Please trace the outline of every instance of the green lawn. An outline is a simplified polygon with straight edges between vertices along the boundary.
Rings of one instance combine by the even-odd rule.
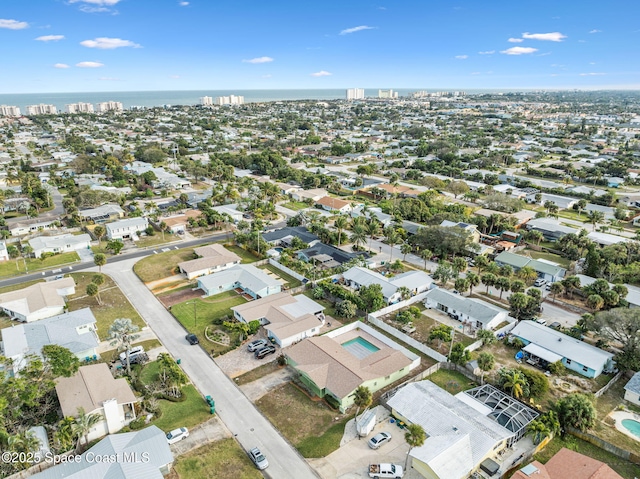
[[[228,297],[224,294],[214,296],[204,299],[196,299],[173,305],[170,311],[189,332],[195,333],[198,337],[202,346],[207,350],[214,350],[215,353],[221,353],[226,352],[229,348],[220,344],[208,341],[205,336],[205,327],[213,325],[214,321],[226,316],[232,319],[233,313],[229,308],[246,303],[245,299],[232,292],[232,297]],[[229,333],[232,341],[238,337],[237,333]],[[214,326],[214,329],[218,328],[224,330],[224,326]],[[194,308],[197,316],[194,319]]]
[[[14,276],[23,273],[28,273],[41,270],[45,270],[58,267],[62,265],[73,264],[79,261],[79,255],[75,252],[70,252],[66,253],[63,253],[49,257],[43,260],[34,258],[11,260],[0,263],[0,277],[5,277]],[[25,268],[25,261],[26,263],[26,271]]]
[[[213,442],[178,457],[175,463],[174,468],[181,478],[196,479],[227,479],[232,477],[236,479],[260,479],[264,476],[257,470],[248,456],[232,438]]]
[[[194,248],[186,248],[177,250],[173,249],[167,252],[163,252],[146,257],[134,265],[134,271],[143,282],[149,282],[173,275],[178,263],[195,258],[194,253]]]
[[[564,268],[569,268],[571,261],[566,258],[560,256],[552,253],[544,252],[540,251],[540,252],[532,250],[527,250],[527,253],[534,259],[543,259],[557,263]]]
[[[22,283],[16,284],[11,285],[0,288],[0,294],[9,292],[19,290],[40,282],[44,281],[40,279],[35,279],[37,280],[34,280]]]
[[[534,456],[535,459],[544,464],[556,453],[563,447],[567,448],[606,463],[619,474],[626,479],[633,479],[640,476],[640,466],[632,463],[616,456],[592,444],[570,435],[563,437],[556,437],[540,452]]]
[[[176,241],[177,237],[176,235],[165,233],[164,239],[162,233],[157,232],[152,236],[143,236],[135,243],[138,248],[143,248],[154,247],[167,244],[173,241]]]
[[[236,253],[242,259],[242,263],[253,263],[263,258],[259,257],[239,246],[235,245],[226,245],[225,243],[224,247],[230,251]]]
[[[289,209],[297,211],[311,207],[309,205],[303,202],[295,201],[290,201],[285,203],[284,203],[280,206],[282,206]]]
[[[272,265],[268,264],[260,267],[260,269],[265,269],[275,274],[285,281],[288,288],[295,288],[301,285],[301,281],[288,274],[284,272]]]
[[[462,374],[456,371],[441,369],[426,378],[450,393],[455,395],[459,392],[467,390],[477,386],[476,382],[472,381]]]
[[[115,319],[120,318],[130,318],[135,325],[142,329],[146,324],[119,288],[109,276],[102,274],[105,278],[104,284],[100,286],[100,294],[101,304],[98,304],[98,297],[91,297],[86,295],[86,288],[95,274],[89,273],[71,273],[70,276],[76,281],[76,293],[68,297],[68,306],[70,311],[75,311],[83,308],[90,307],[97,321],[98,336],[102,340],[106,339],[108,329]]]

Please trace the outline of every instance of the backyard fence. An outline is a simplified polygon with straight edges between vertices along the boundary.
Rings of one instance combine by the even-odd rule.
[[[601,396],[613,385],[618,381],[623,374],[623,373],[624,372],[620,371],[604,386],[593,395],[597,398]]]
[[[594,435],[571,428],[567,428],[567,432],[606,451],[616,456],[636,464],[640,465],[640,456],[637,452],[633,453],[612,444]]]
[[[307,278],[291,269],[283,265],[277,261],[270,257],[265,263],[268,261],[269,264],[282,271],[293,277],[298,280],[303,282],[307,281]]]

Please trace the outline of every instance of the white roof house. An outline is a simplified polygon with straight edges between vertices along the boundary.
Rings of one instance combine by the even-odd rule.
[[[425,306],[430,309],[436,309],[448,314],[459,321],[464,321],[471,322],[472,327],[479,329],[493,329],[508,318],[508,311],[494,306],[479,299],[466,297],[456,294],[442,288],[434,288],[426,294],[424,302]]]
[[[453,396],[430,381],[421,381],[408,384],[397,391],[387,402],[395,417],[403,418],[405,422],[421,425],[428,436],[424,445],[411,450],[412,467],[425,477],[444,479],[466,479],[480,464],[486,458],[494,454],[505,446],[514,433],[487,416],[491,409],[482,412],[456,396]]]
[[[631,238],[624,237],[612,234],[592,231],[587,234],[587,238],[597,244],[601,246],[607,246],[615,244],[624,242],[628,242],[632,240]]]
[[[5,261],[9,259],[9,257],[5,241],[0,241],[0,261]]]
[[[110,223],[105,224],[107,237],[110,239],[121,239],[130,238],[134,240],[134,241],[138,239],[138,233],[144,231],[149,225],[148,221],[146,217],[135,217],[131,218],[128,218]]]
[[[391,277],[386,277],[375,271],[363,267],[355,266],[344,272],[343,277],[349,286],[358,289],[363,286],[369,286],[372,284],[380,284],[382,288],[382,293],[385,299],[389,303],[394,303],[400,301],[402,295],[397,291],[401,287],[407,287],[413,295],[423,292],[431,288],[434,282],[432,278],[424,272],[415,270],[404,273]]]
[[[23,361],[24,357],[31,354],[40,355],[43,345],[55,344],[67,348],[80,359],[92,358],[97,355],[96,350],[99,344],[96,331],[96,319],[89,308],[84,308],[77,311],[62,314],[31,323],[23,323],[0,330],[4,347],[4,355],[13,360],[13,371],[17,371],[24,366]]]
[[[241,289],[242,293],[247,295],[254,299],[267,296],[281,292],[282,283],[255,266],[246,264],[237,264],[225,270],[198,278],[198,288],[202,289],[206,296],[210,296],[234,289]]]
[[[75,293],[75,282],[72,278],[68,277],[57,280],[37,283],[22,289],[0,294],[0,308],[12,319],[25,322],[30,322],[53,316],[62,313],[66,305],[65,297]]]
[[[124,217],[124,211],[118,204],[107,204],[89,209],[81,210],[77,213],[83,218],[92,221],[97,224],[103,223],[112,219],[120,218]]]
[[[523,350],[550,363],[560,361],[566,367],[583,375],[591,378],[596,377],[604,371],[613,369],[613,354],[555,330],[532,321],[520,321],[516,327],[509,332],[512,337],[517,337],[525,343]]]
[[[50,236],[40,236],[29,240],[29,244],[33,249],[34,256],[38,258],[44,253],[53,253],[55,254],[76,251],[90,248],[91,238],[89,234],[71,235],[73,234],[62,234],[64,235]]]

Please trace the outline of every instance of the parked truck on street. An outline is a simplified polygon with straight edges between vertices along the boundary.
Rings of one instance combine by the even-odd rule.
[[[379,464],[370,464],[369,469],[369,477],[376,479],[388,478],[399,479],[403,477],[404,473],[402,466],[396,464],[384,463]]]

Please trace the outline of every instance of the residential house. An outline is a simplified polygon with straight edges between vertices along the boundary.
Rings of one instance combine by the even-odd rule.
[[[194,253],[198,258],[179,263],[178,266],[181,272],[185,274],[189,280],[197,277],[212,274],[224,270],[241,263],[241,258],[236,254],[228,250],[222,244],[213,244],[205,246],[194,248]]]
[[[571,450],[566,448],[562,448],[544,464],[534,461],[514,473],[511,477],[513,479],[621,479],[623,478],[608,465],[598,460]]]
[[[568,227],[563,225],[556,219],[545,217],[541,218],[535,218],[528,221],[525,225],[526,231],[532,231],[532,230],[541,232],[546,240],[554,242],[556,241],[566,234],[578,234],[579,230],[574,228]]]
[[[358,290],[363,286],[369,286],[373,284],[380,284],[382,288],[382,293],[386,302],[390,304],[398,302],[402,299],[402,294],[398,290],[402,287],[406,287],[411,295],[415,295],[428,290],[433,286],[434,282],[432,278],[424,272],[415,270],[404,273],[391,277],[387,277],[375,271],[359,266],[354,266],[343,273],[343,278],[347,286],[351,287]]]
[[[328,196],[325,196],[316,201],[316,206],[321,206],[324,210],[333,212],[342,213],[349,213],[352,209],[352,204],[349,202],[341,199]]]
[[[237,264],[225,270],[198,278],[198,287],[204,291],[204,296],[210,296],[221,293],[226,291],[235,290],[249,299],[257,299],[281,292],[282,286],[281,281],[275,279],[262,270],[248,264]]]
[[[107,436],[80,456],[78,460],[65,462],[49,468],[30,477],[34,479],[88,478],[95,479],[160,479],[170,473],[173,462],[173,455],[167,441],[165,433],[156,426],[151,426],[138,431],[112,435]],[[97,457],[104,458],[130,458],[130,460],[106,461],[97,461]]]
[[[556,205],[560,209],[568,209],[572,208],[575,203],[576,205],[579,200],[575,198],[545,193],[541,193],[541,199],[537,204],[544,205],[548,201]],[[531,194],[526,197],[527,203],[536,203],[535,194]]]
[[[613,354],[603,350],[534,321],[521,321],[510,332],[510,337],[518,337],[525,345],[522,349],[528,362],[544,367],[559,361],[567,368],[589,378],[594,378],[604,372],[613,370]]]
[[[124,169],[133,173],[138,176],[142,175],[148,171],[152,171],[155,175],[156,179],[152,181],[152,187],[155,188],[178,189],[183,189],[191,186],[191,182],[185,178],[180,177],[173,173],[167,171],[161,167],[154,167],[149,163],[138,161],[133,161],[132,163],[125,165]]]
[[[118,240],[131,239],[136,242],[139,238],[139,233],[143,232],[149,225],[148,221],[146,217],[132,217],[106,224],[106,230],[107,238],[111,240]]]
[[[10,235],[15,237],[48,230],[54,230],[58,228],[60,224],[59,220],[56,218],[34,218],[13,223],[9,225]]]
[[[587,234],[587,238],[602,247],[605,246],[632,241],[632,238],[624,237],[612,234],[593,231]]]
[[[300,186],[293,185],[277,182],[279,183],[276,183],[282,195],[289,195],[302,189]]]
[[[495,258],[495,262],[500,265],[510,265],[516,272],[526,266],[531,268],[539,274],[537,276],[549,282],[556,282],[562,279],[565,275],[566,269],[550,261],[544,260],[535,260],[530,258],[506,251],[499,253]]]
[[[85,249],[90,249],[91,238],[90,235],[85,233],[80,235],[66,234],[54,236],[39,236],[29,240],[29,244],[33,249],[33,253],[36,258],[40,258],[45,253],[49,253],[56,254],[70,252]]]
[[[297,201],[304,201],[309,200],[315,202],[319,200],[323,197],[327,196],[327,190],[320,188],[304,190],[299,190],[291,193],[291,198]]]
[[[138,402],[126,378],[115,379],[106,363],[100,363],[80,367],[76,374],[70,377],[61,377],[56,380],[56,390],[63,416],[68,417],[77,417],[80,407],[88,414],[97,414],[102,416],[102,420],[93,426],[89,432],[88,437],[90,441],[119,431],[136,418],[134,405]]]
[[[79,310],[58,315],[30,323],[19,324],[0,330],[4,347],[4,356],[11,359],[13,363],[12,368],[14,373],[19,371],[25,364],[25,357],[29,355],[41,356],[42,347],[50,344],[62,346],[68,349],[81,360],[98,358],[97,350],[99,343],[96,331],[96,319],[89,308],[84,308]]]
[[[306,262],[310,262],[320,268],[325,269],[336,267],[355,259],[356,258],[361,258],[364,260],[370,256],[366,253],[362,252],[358,253],[350,253],[330,245],[318,242],[309,248],[298,251],[298,258]]]
[[[281,347],[287,347],[305,338],[318,335],[325,322],[324,307],[303,294],[293,296],[287,293],[278,293],[231,308],[234,313],[234,317],[239,321],[248,323],[257,319],[264,326],[268,337]]]
[[[640,406],[640,372],[636,372],[624,387],[625,390],[624,399],[628,401],[637,406]]]
[[[243,220],[243,212],[238,210],[237,207],[238,206],[235,202],[231,204],[221,205],[212,207],[213,210],[223,215],[227,215],[230,217],[234,224],[236,224]]]
[[[387,401],[393,416],[407,424],[421,425],[428,437],[422,446],[413,448],[409,452],[412,468],[424,477],[430,479],[466,479],[474,472],[489,466],[496,466],[491,457],[523,436],[529,423],[539,414],[491,385],[486,385],[453,395],[428,380],[410,383],[402,387]]]
[[[420,358],[416,355],[375,330],[369,326],[358,321],[320,336],[308,338],[284,350],[287,362],[299,375],[299,379],[318,397],[323,397],[338,407],[341,412],[345,412],[354,402],[354,391],[361,386],[365,386],[373,393],[404,377],[420,364]]]
[[[479,299],[466,297],[451,292],[442,288],[435,288],[427,292],[424,302],[425,306],[429,309],[435,309],[444,313],[461,322],[469,324],[472,329],[484,329],[491,330],[495,328],[509,317],[508,311],[490,304]]]
[[[100,224],[120,219],[124,217],[124,210],[119,205],[113,204],[106,204],[95,208],[80,210],[78,213],[81,218],[85,221],[91,222],[96,224]]]
[[[262,238],[268,243],[273,246],[277,246],[290,247],[292,241],[295,236],[311,247],[320,241],[318,237],[314,234],[309,232],[307,228],[302,226],[297,227],[286,227],[271,231],[262,234]]]
[[[446,220],[443,220],[440,226],[445,227],[456,227],[460,228],[469,233],[474,243],[479,243],[480,239],[480,234],[475,224],[469,224],[461,222],[454,222]]]
[[[159,222],[160,223],[164,222],[169,231],[173,234],[181,234],[185,233],[189,224],[189,220],[193,218],[197,220],[202,216],[202,212],[198,210],[189,210],[182,214],[176,215],[160,219]]]
[[[72,278],[68,277],[51,281],[37,283],[22,289],[0,294],[0,309],[12,319],[23,322],[29,322],[39,320],[60,314],[63,312],[66,306],[66,296],[70,295],[75,293],[75,282]]]
[[[8,250],[7,249],[6,242],[4,241],[0,241],[0,261],[7,261],[9,258]]]

